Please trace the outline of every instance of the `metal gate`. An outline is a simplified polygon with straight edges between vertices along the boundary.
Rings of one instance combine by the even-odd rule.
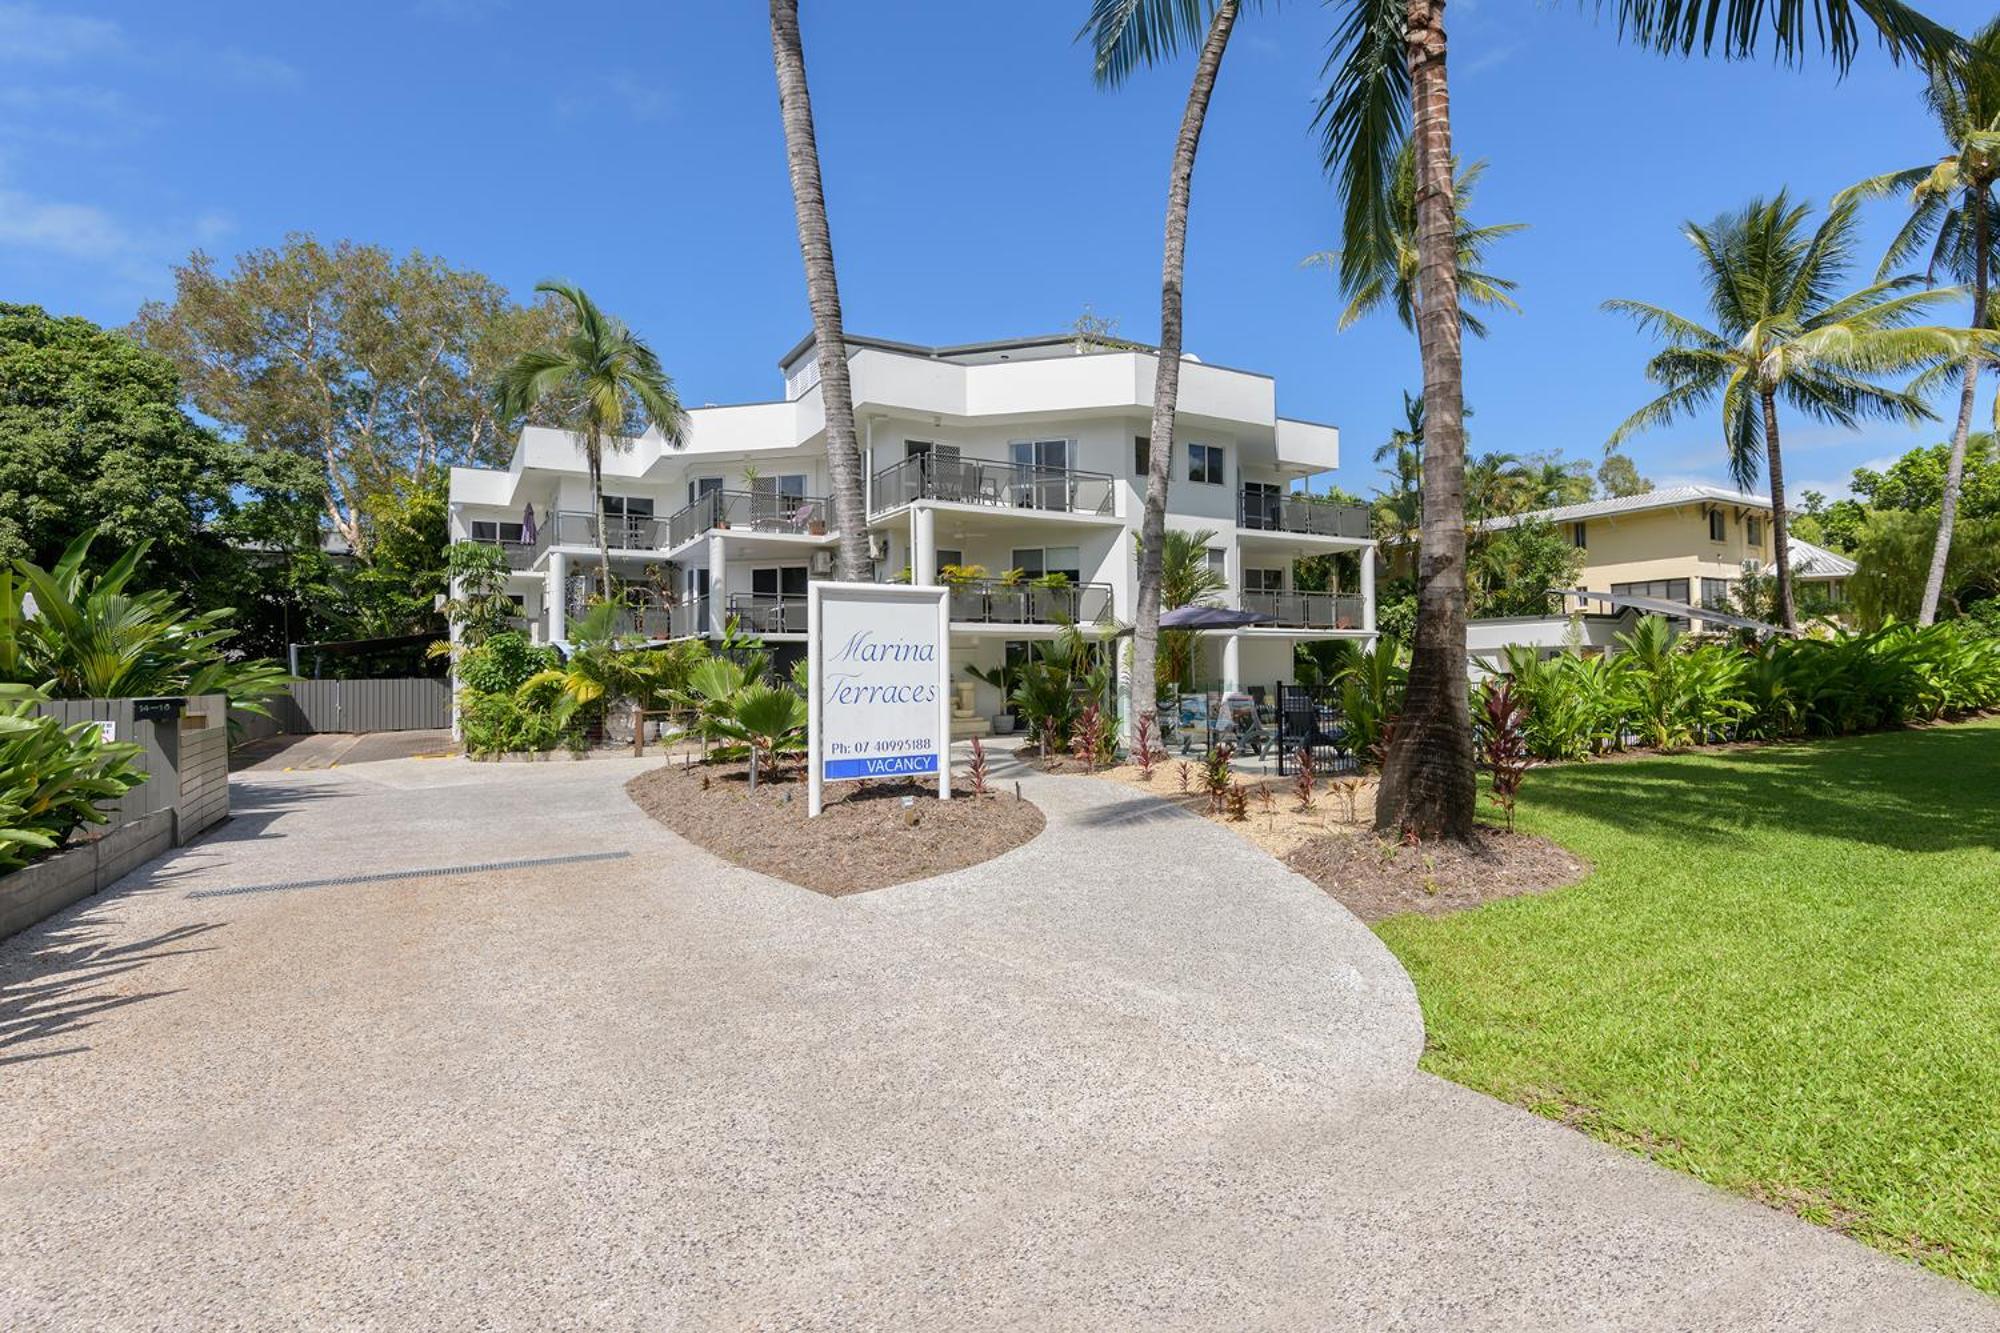
[[[1353,772],[1359,765],[1351,746],[1341,706],[1338,686],[1330,684],[1307,685],[1279,683],[1277,694],[1277,723],[1280,775],[1296,772],[1300,749],[1311,748],[1315,772],[1321,774]]]

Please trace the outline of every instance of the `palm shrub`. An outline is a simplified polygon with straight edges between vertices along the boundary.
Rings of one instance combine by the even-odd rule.
[[[1357,654],[1338,678],[1341,707],[1347,729],[1349,746],[1356,755],[1374,755],[1383,743],[1389,722],[1401,712],[1408,673],[1403,651],[1393,643],[1381,642],[1374,650]]]
[[[16,685],[0,685],[0,870],[0,874],[18,869],[38,857],[61,848],[79,826],[107,822],[97,804],[116,799],[145,780],[145,774],[132,766],[138,746],[104,741],[93,723],[81,723],[65,728],[55,718],[38,715],[33,706],[46,698],[40,692]]]
[[[50,570],[23,559],[0,571],[0,682],[30,685],[51,698],[116,698],[224,693],[232,708],[263,714],[263,700],[284,690],[289,674],[273,661],[230,658],[227,642],[234,636],[229,608],[190,613],[171,592],[129,589],[151,543],[138,542],[100,575],[84,569],[92,538],[87,535],[74,542]]]

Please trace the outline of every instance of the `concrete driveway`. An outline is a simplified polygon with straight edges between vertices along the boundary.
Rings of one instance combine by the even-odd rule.
[[[1040,839],[990,864],[922,883],[832,900],[712,860],[638,814],[619,789],[638,761],[505,767],[405,758],[357,767],[239,774],[228,826],[0,949],[0,1327],[356,1327],[2000,1329],[2000,1307],[1972,1291],[1415,1071],[1423,1033],[1409,981],[1371,934],[1312,886],[1228,833],[1105,783],[1026,776],[1051,821]]]

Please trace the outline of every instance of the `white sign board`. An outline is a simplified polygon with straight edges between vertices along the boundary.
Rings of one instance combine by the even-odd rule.
[[[863,583],[815,582],[809,584],[809,816],[821,813],[824,783],[877,778],[937,776],[939,799],[950,799],[950,690],[948,589],[940,587]]]

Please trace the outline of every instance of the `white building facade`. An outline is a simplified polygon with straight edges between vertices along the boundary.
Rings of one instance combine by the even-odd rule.
[[[935,348],[849,336],[848,349],[874,578],[951,583],[953,666],[995,667],[1071,623],[1102,636],[1133,620],[1155,356],[1149,349],[1080,345],[1071,334]],[[560,644],[595,590],[601,525],[634,631],[655,639],[720,638],[731,619],[778,651],[804,642],[807,583],[833,575],[835,540],[815,346],[809,336],[780,362],[786,397],[772,402],[690,409],[685,447],[674,450],[654,432],[605,452],[603,513],[596,511],[581,451],[567,432],[527,428],[506,471],[453,468],[449,490],[452,539],[494,542],[507,552],[524,620],[536,640]],[[1293,644],[1315,638],[1373,639],[1375,550],[1366,509],[1309,499],[1298,488],[1339,464],[1336,428],[1277,416],[1271,377],[1184,360],[1167,524],[1212,535],[1204,542],[1227,587],[1216,601],[1257,614],[1260,624],[1203,639],[1196,668],[1206,684],[1247,690],[1293,679]],[[1295,585],[1301,558],[1346,552],[1344,586],[1306,593]],[[978,683],[973,708],[988,715],[1005,709],[994,687]]]

